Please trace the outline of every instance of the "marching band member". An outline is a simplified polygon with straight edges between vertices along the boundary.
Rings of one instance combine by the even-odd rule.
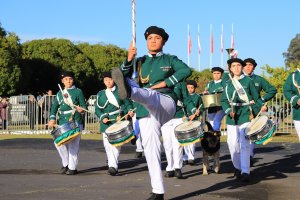
[[[224,71],[222,68],[218,67],[213,67],[211,71],[212,71],[213,79],[215,79],[211,81],[207,84],[206,89],[204,92],[204,94],[211,94],[218,93],[223,91],[222,76],[224,72]],[[221,124],[222,120],[225,115],[224,111],[223,111],[221,106],[216,106],[214,107],[209,107],[208,110],[208,117],[209,121],[212,126],[214,131],[219,131],[220,129]]]
[[[174,176],[179,179],[183,178],[181,168],[182,170],[183,158],[183,147],[179,143],[175,136],[174,129],[185,120],[187,111],[192,114],[189,119],[192,120],[199,115],[199,112],[194,105],[194,104],[188,93],[186,83],[182,82],[177,84],[174,89],[174,93],[176,94],[177,100],[176,112],[174,118],[169,121],[162,126],[161,131],[162,131],[163,143],[168,164],[166,168],[166,172],[165,177],[169,178]]]
[[[272,85],[265,79],[262,77],[258,75],[254,74],[255,66],[256,68],[257,64],[255,60],[251,58],[244,59],[245,65],[243,68],[243,73],[247,76],[251,78],[254,82],[254,84],[260,96],[262,91],[264,91],[265,94],[258,99],[258,101],[260,104],[264,104],[266,102],[270,100],[275,96],[277,92],[276,88]],[[254,149],[255,143],[251,142],[250,145],[250,165],[252,166],[254,163]],[[267,106],[263,106],[262,108],[262,112],[268,111],[267,110]],[[255,114],[254,117],[256,117]]]
[[[140,131],[142,142],[151,180],[152,190],[152,194],[149,199],[156,200],[163,200],[165,192],[161,168],[161,142],[160,138],[161,134],[161,126],[168,121],[173,118],[176,110],[176,105],[174,99],[173,88],[175,84],[182,81],[191,74],[190,68],[183,62],[175,56],[166,54],[163,53],[163,47],[168,40],[169,36],[164,29],[155,26],[151,26],[145,30],[144,36],[147,42],[148,54],[136,60],[135,57],[137,53],[136,47],[130,45],[127,58],[120,68],[122,69],[113,69],[112,74],[113,78],[119,88],[119,96],[124,99],[128,97],[144,106],[147,110],[148,114],[146,117],[139,119]],[[129,78],[132,74],[134,66],[137,66],[137,70],[139,75],[139,85]],[[123,74],[128,79],[123,78]],[[140,112],[138,109],[137,114]]]
[[[257,112],[260,108],[262,106],[257,103],[259,96],[257,91],[252,80],[248,77],[242,74],[242,69],[245,65],[244,61],[238,58],[232,58],[227,61],[230,71],[233,75],[233,79],[229,79],[222,95],[221,101],[222,107],[226,114],[227,134],[227,141],[231,156],[232,161],[235,168],[234,176],[244,182],[250,181],[250,140],[245,137],[245,129],[250,122],[251,110]],[[230,78],[232,76],[229,74]]]
[[[196,87],[197,89],[197,85],[196,81],[192,80],[188,80],[186,81],[186,85],[189,95],[189,96],[192,100],[196,108],[197,108],[202,104],[202,100],[200,96],[195,91]],[[195,155],[195,144],[193,143],[194,144],[185,145],[184,148],[183,162],[186,164],[194,165]],[[188,116],[192,115],[194,113],[187,112]],[[201,109],[203,113],[203,105],[201,108]]]
[[[118,159],[120,152],[122,146],[114,146],[108,142],[108,136],[106,135],[105,130],[112,125],[118,120],[118,116],[120,116],[125,113],[128,113],[131,118],[135,114],[131,111],[132,105],[128,99],[121,100],[118,95],[118,88],[114,85],[114,81],[111,77],[111,72],[103,72],[103,81],[106,87],[106,89],[98,92],[96,101],[95,106],[95,112],[100,121],[100,132],[103,133],[103,142],[107,157],[108,165],[108,172],[111,176],[115,176],[118,172]]]
[[[61,75],[61,80],[64,86],[64,90],[57,93],[53,103],[51,107],[50,114],[50,119],[48,123],[49,127],[53,127],[56,123],[56,115],[58,111],[58,125],[62,125],[70,121],[70,120],[74,120],[76,124],[78,124],[81,131],[83,128],[83,118],[82,114],[81,114],[86,107],[84,96],[81,90],[73,85],[74,77],[73,73],[69,72],[63,72]],[[77,170],[79,149],[79,145],[81,137],[80,138],[80,134],[67,144],[59,146],[54,143],[57,150],[61,158],[62,162],[62,167],[60,171],[62,174],[73,175],[77,174]],[[66,101],[64,97],[62,92],[67,92],[72,102],[71,103],[78,106],[75,108],[70,106],[70,103]]]
[[[283,87],[283,92],[285,97],[291,104],[291,105],[293,109],[293,122],[300,141],[300,85],[299,87],[300,81],[300,71],[297,67],[297,70],[291,73],[286,80]]]

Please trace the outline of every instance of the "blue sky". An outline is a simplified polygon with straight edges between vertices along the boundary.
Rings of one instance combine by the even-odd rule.
[[[221,25],[224,25],[224,45],[226,49],[230,47],[231,28],[233,23],[234,29],[235,50],[237,49],[241,58],[253,57],[258,62],[257,74],[261,74],[260,67],[268,64],[273,67],[284,67],[284,59],[281,53],[286,52],[291,40],[296,34],[300,33],[299,16],[300,1],[289,0],[281,1],[261,0],[241,1],[233,0],[229,1],[213,0],[208,1],[200,0],[154,0],[150,1],[142,0],[136,0],[136,28],[138,55],[141,56],[147,53],[146,45],[143,34],[147,26],[156,25],[162,27],[169,33],[170,37],[163,52],[176,55],[187,63],[187,27],[189,23],[192,42],[192,53],[190,57],[190,66],[198,69],[197,36],[198,23],[200,27],[201,53],[201,69],[208,68],[210,64],[209,37],[211,24],[213,28],[214,42],[213,66],[221,66],[220,40],[221,34]],[[131,40],[132,31],[131,24],[131,0],[42,0],[28,0],[24,1],[14,0],[1,0],[0,21],[5,30],[16,33],[23,42],[34,39],[53,38],[65,38],[75,42],[81,42],[113,44],[123,48],[127,49]],[[224,66],[228,54],[224,53]]]

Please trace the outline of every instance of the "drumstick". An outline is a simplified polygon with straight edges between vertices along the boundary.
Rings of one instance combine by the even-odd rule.
[[[260,115],[262,111],[260,109],[260,111],[257,115],[253,120],[256,120],[257,122],[259,115]],[[263,107],[264,106],[267,106],[268,102],[264,103]]]
[[[188,126],[192,124],[193,120],[190,120],[188,124],[186,125]],[[202,103],[197,109],[198,110],[200,110],[201,106],[202,108]]]
[[[75,107],[80,108],[84,111],[90,113],[92,113],[90,111],[83,108],[79,106],[75,105],[74,104]]]
[[[129,115],[128,113],[125,115],[116,122],[119,122]],[[135,107],[134,109],[130,109],[130,111],[133,111],[137,109]]]

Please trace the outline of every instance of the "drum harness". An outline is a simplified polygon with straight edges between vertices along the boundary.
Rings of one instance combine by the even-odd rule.
[[[228,86],[226,86],[226,94],[227,98],[230,103],[232,109],[232,113],[233,111],[234,113],[233,106],[242,106],[249,105],[250,115],[249,117],[251,121],[254,117],[253,115],[253,111],[251,105],[251,104],[247,95],[244,89],[240,83],[237,79],[232,78],[231,74],[230,73],[228,74],[230,78],[235,89],[235,90],[231,99],[229,98],[228,93]],[[233,100],[236,93],[237,93],[240,99],[246,102],[247,103],[234,103]]]

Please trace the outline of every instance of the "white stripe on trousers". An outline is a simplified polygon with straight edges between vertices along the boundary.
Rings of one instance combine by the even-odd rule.
[[[233,164],[236,169],[241,170],[242,173],[245,173],[250,174],[250,140],[245,137],[245,129],[250,122],[247,122],[240,125],[227,125],[227,141]]]

